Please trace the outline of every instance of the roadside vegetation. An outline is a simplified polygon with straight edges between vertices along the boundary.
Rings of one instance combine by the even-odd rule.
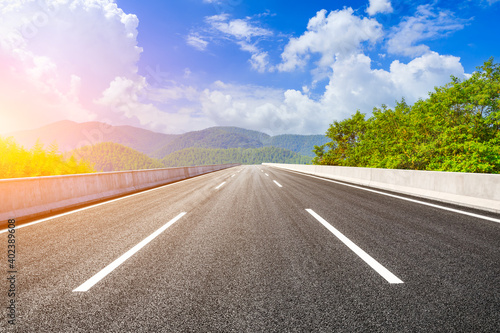
[[[341,121],[333,121],[326,134],[330,141],[321,146],[315,146],[314,164],[397,169],[426,170],[484,173],[500,173],[500,64],[494,64],[492,57],[469,78],[464,81],[452,76],[451,82],[432,91],[426,100],[420,100],[410,106],[403,99],[392,109],[385,106],[374,108],[372,116],[368,118],[358,111],[349,118]]]
[[[332,122],[326,134],[327,142],[320,146],[315,145],[313,164],[398,169],[447,171],[485,173],[500,173],[500,65],[493,62],[492,57],[465,81],[452,76],[451,82],[430,92],[428,98],[409,105],[403,98],[391,109],[384,105],[374,109],[370,118],[358,111],[348,119]],[[0,138],[0,178],[13,178],[88,173],[99,171],[113,171],[227,163],[258,164],[264,162],[306,164],[311,163],[311,158],[281,147],[252,147],[253,132],[235,128],[215,128],[189,135],[217,134],[210,142],[217,142],[231,134],[230,142],[236,134],[247,133],[245,140],[238,137],[240,148],[226,148],[190,147],[172,152],[161,159],[157,159],[120,144],[108,142],[81,148],[65,154],[59,152],[56,142],[46,148],[38,141],[31,149],[27,150],[15,142],[13,138]],[[306,146],[308,141],[319,140],[315,137],[279,136],[273,144],[290,147],[296,151]],[[206,136],[198,139],[206,141]]]
[[[247,164],[260,164],[264,162],[271,163],[311,164],[311,157],[301,155],[290,150],[274,147],[263,147],[261,148],[250,148],[246,149],[242,148],[218,149],[198,148],[189,148],[174,152],[165,157],[160,161],[167,167],[203,165],[234,163]]]
[[[165,166],[158,160],[150,157],[138,151],[120,144],[111,142],[103,142],[95,145],[81,147],[83,148],[76,149],[68,153],[69,156],[76,156],[78,160],[83,160],[93,164],[95,169],[99,172],[134,170],[149,169],[162,168]]]
[[[98,172],[150,169],[172,167],[233,163],[248,164],[259,164],[265,162],[301,164],[311,163],[311,157],[307,157],[286,149],[273,147],[216,149],[202,148],[189,148],[174,152],[159,160],[148,156],[131,148],[112,142],[106,142],[73,150],[64,154],[59,152],[56,142],[45,149],[39,141],[31,150],[26,150],[15,142],[13,138],[0,138],[0,179],[75,174]]]
[[[89,163],[84,161],[79,161],[74,157],[65,158],[58,150],[57,144],[53,144],[46,149],[38,141],[33,148],[28,151],[19,145],[11,138],[4,138],[0,137],[0,179],[9,178],[31,177],[57,175],[91,173],[95,171]]]

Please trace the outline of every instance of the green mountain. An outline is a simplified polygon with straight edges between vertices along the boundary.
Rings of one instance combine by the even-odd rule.
[[[270,136],[261,132],[248,130],[236,127],[213,127],[200,131],[190,132],[180,135],[152,154],[155,158],[162,158],[174,152],[188,148],[220,148],[224,149],[233,148],[251,148],[274,147],[290,150],[305,156],[314,157],[313,149],[315,145],[321,146],[327,142],[327,138],[323,135],[286,135]]]
[[[90,146],[86,146],[66,153],[67,158],[73,156],[76,160],[81,161],[93,166],[96,171],[116,171],[150,169],[158,168],[203,165],[232,163],[251,164],[260,164],[265,162],[276,163],[310,164],[312,159],[289,150],[273,147],[249,148],[226,148],[228,149],[196,148],[192,147],[177,151],[170,154],[160,160],[152,158],[131,148],[115,143],[108,142]]]
[[[203,165],[234,163],[247,164],[276,163],[310,164],[312,159],[289,150],[275,147],[264,147],[260,148],[237,148],[221,149],[199,148],[188,148],[171,153],[160,161],[167,167]]]
[[[295,135],[285,134],[285,135],[272,136],[266,146],[270,146],[282,148],[290,150],[298,153],[305,156],[314,157],[315,155],[313,151],[315,145],[320,146],[328,142],[328,138],[323,135]]]
[[[104,142],[111,142],[120,144],[134,149],[151,157],[160,159],[174,152],[189,148],[207,148],[216,149],[276,147],[290,150],[305,156],[314,157],[313,149],[315,145],[320,146],[327,142],[327,138],[323,135],[285,135],[271,136],[262,132],[235,127],[214,127],[198,131],[194,131],[179,135],[158,133],[143,129],[130,126],[112,126],[104,123],[96,122],[77,123],[72,121],[61,121],[37,129],[12,133],[6,135],[14,137],[17,142],[28,149],[34,146],[38,138],[46,147],[56,142],[60,151],[65,152],[89,145],[94,145]]]
[[[262,142],[258,139],[260,135],[267,135],[263,133],[241,129],[233,127],[214,127],[203,130],[190,132],[180,135],[176,138],[159,149],[151,155],[157,158],[162,158],[171,153],[188,148],[218,148],[222,149],[235,148],[259,148],[263,146]]]
[[[94,169],[98,171],[113,171],[136,170],[145,169],[164,168],[163,164],[159,161],[133,149],[116,143],[106,142],[90,146],[86,146],[72,151],[66,154],[74,156],[78,160],[82,160],[89,163],[94,166]]]

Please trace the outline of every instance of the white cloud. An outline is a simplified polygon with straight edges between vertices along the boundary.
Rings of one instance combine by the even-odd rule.
[[[374,106],[392,103],[403,96],[410,103],[426,96],[433,88],[449,81],[450,74],[464,78],[464,71],[459,58],[440,55],[426,48],[408,62],[394,61],[388,70],[373,69],[371,59],[363,53],[367,44],[379,42],[383,36],[382,26],[374,19],[357,17],[351,8],[332,12],[320,11],[310,20],[306,30],[300,37],[291,39],[285,48],[278,70],[289,71],[306,66],[312,57],[320,56],[313,71],[313,79],[326,78],[328,82],[322,95],[314,98],[315,81],[309,84],[300,83],[301,88],[285,90],[254,85],[225,83],[218,81],[206,87],[183,85],[164,77],[165,73],[146,68],[156,81],[153,88],[137,71],[137,64],[142,50],[137,45],[137,17],[123,13],[111,0],[81,0],[68,3],[58,0],[47,0],[50,10],[39,7],[37,0],[18,2],[0,2],[0,13],[4,19],[0,24],[0,95],[1,131],[9,131],[14,126],[35,127],[61,119],[84,121],[109,117],[117,123],[128,123],[170,133],[177,133],[219,125],[239,126],[274,134],[291,133],[312,134],[323,133],[331,122],[349,116],[358,109],[369,114]],[[210,28],[207,34],[194,32],[185,39],[193,47],[204,50],[216,39],[230,41],[249,54],[249,62],[253,69],[260,72],[273,70],[268,53],[259,42],[274,34],[249,18],[233,20],[226,14],[208,17],[206,22]],[[391,34],[391,47],[402,46],[402,38],[407,35],[409,48],[418,47],[421,40],[451,31],[456,22],[450,13],[434,14],[430,7],[422,6],[414,18],[406,18]],[[197,75],[186,68],[185,77]],[[420,24],[430,23],[430,27],[419,30]],[[12,110],[8,116],[4,110]]]
[[[248,19],[244,20],[240,19],[229,20],[229,16],[226,14],[220,14],[222,15],[217,15],[206,18],[206,21],[215,29],[229,36],[231,36],[239,40],[249,40],[253,37],[269,36],[273,33],[269,30],[262,28],[250,23]]]
[[[66,78],[69,85],[63,88],[58,85],[57,67],[48,58],[34,55],[21,50],[13,53],[0,48],[0,133],[6,133],[22,129],[28,129],[62,119],[71,119],[77,121],[89,121],[95,119],[96,115],[85,107],[80,99],[81,91],[81,78],[76,75],[72,75]]]
[[[366,11],[370,16],[372,16],[378,13],[392,13],[393,11],[390,0],[369,0],[369,6]]]
[[[187,43],[197,49],[201,51],[204,51],[206,48],[208,44],[208,42],[203,39],[199,36],[195,34],[190,34],[187,38]]]
[[[256,70],[261,73],[264,73],[267,69],[272,70],[269,66],[268,53],[266,52],[258,52],[252,54],[250,61],[252,68]]]
[[[204,115],[212,121],[220,125],[240,126],[246,128],[265,132],[269,134],[293,133],[315,133],[322,118],[318,115],[321,111],[318,104],[295,90],[285,90],[249,85],[236,85],[216,82],[212,87],[203,91],[201,98],[201,104]]]
[[[303,92],[292,89],[288,90],[270,89],[263,87],[244,85],[239,86],[217,82],[212,88],[204,90],[201,97],[201,104],[204,115],[213,122],[222,125],[240,126],[273,134],[290,133],[313,134],[324,133],[331,121],[347,118],[358,109],[369,115],[373,108],[382,104],[393,105],[396,100],[405,97],[407,102],[412,103],[424,97],[435,87],[449,82],[451,74],[464,78],[464,70],[457,57],[445,56],[432,52],[413,60],[406,64],[395,60],[388,70],[372,69],[370,58],[362,54],[354,54],[334,63],[324,94],[318,99],[313,99],[307,95],[309,91],[307,87],[302,88]]]
[[[255,44],[251,44],[245,41],[237,41],[236,43],[239,45],[241,50],[252,53],[253,54],[258,53],[260,52],[258,47]]]
[[[229,18],[229,14],[225,13],[220,14],[211,16],[205,17],[205,21],[210,22],[208,23],[215,22],[223,22],[228,20]]]
[[[448,11],[441,11],[437,13],[431,5],[422,5],[417,8],[415,16],[403,18],[400,24],[394,28],[389,37],[387,44],[389,53],[408,56],[419,56],[431,50],[426,44],[420,44],[422,41],[445,36],[457,30],[463,29],[466,20],[456,18],[452,12]]]
[[[101,98],[95,102],[113,111],[116,117],[123,120],[132,119],[137,121],[137,125],[158,131],[168,133],[183,133],[189,131],[203,129],[210,126],[215,126],[216,123],[199,111],[201,92],[192,87],[175,84],[169,87],[155,88],[148,85],[145,79],[135,80],[121,77],[117,77],[103,93]],[[169,107],[169,113],[163,110],[164,107]]]
[[[413,103],[420,98],[426,98],[429,92],[433,90],[434,86],[439,86],[449,82],[452,74],[458,77],[464,77],[464,70],[458,57],[440,55],[434,52],[430,52],[405,64],[397,60],[392,63],[388,71],[384,70],[371,68],[371,60],[368,56],[361,54],[354,55],[336,63],[332,67],[333,73],[321,101],[324,106],[330,108],[336,119],[342,119],[353,113],[358,109],[365,113],[370,113],[373,107],[383,104],[393,105],[396,99],[405,98],[407,102]]]
[[[342,10],[333,11],[326,15],[327,11],[323,10],[317,12],[316,16],[310,19],[307,27],[307,31],[301,36],[297,38],[292,38],[286,46],[281,56],[283,61],[277,68],[281,71],[290,71],[306,66],[310,58],[311,54],[320,54],[320,59],[317,66],[322,67],[326,67],[330,66],[334,63],[336,58],[345,57],[358,52],[361,48],[364,42],[374,43],[382,37],[382,27],[376,20],[367,18],[361,18],[354,15],[352,8],[346,8]]]
[[[115,124],[129,124],[172,133],[177,133],[193,129],[199,129],[215,124],[206,117],[198,117],[200,110],[182,106],[174,109],[172,113],[164,112],[159,106],[170,105],[178,101],[185,101],[188,106],[199,100],[200,92],[193,88],[175,84],[171,87],[163,86],[169,82],[158,69],[146,68],[154,81],[155,87],[149,86],[145,78],[137,74],[137,65],[142,49],[137,46],[137,27],[139,22],[136,16],[124,13],[112,0],[82,0],[69,2],[57,0],[31,0],[20,2],[0,2],[0,14],[4,19],[0,24],[0,132],[7,132],[38,127],[58,120],[67,119],[79,122],[104,119]]]
[[[262,51],[254,44],[250,44],[244,41],[240,41],[236,43],[240,46],[241,50],[246,51],[252,54],[249,61],[253,69],[259,71],[257,72],[263,73],[267,70],[273,70],[269,65],[269,57],[267,52]]]
[[[159,102],[164,104],[181,100],[192,102],[198,101],[200,93],[195,87],[181,85],[176,83],[175,85],[152,89],[146,89],[146,91],[141,91],[144,95],[145,99],[155,102]]]
[[[273,69],[269,64],[268,53],[260,49],[257,45],[261,38],[269,37],[273,35],[272,31],[258,26],[248,17],[245,19],[237,19],[231,20],[229,14],[220,14],[204,18],[209,27],[208,36],[204,39],[212,38],[228,40],[239,45],[241,50],[251,54],[249,62],[254,70],[263,73],[268,70],[272,71]],[[188,44],[200,50],[205,50],[208,44],[199,33],[188,35]]]
[[[318,53],[320,58],[312,72],[313,76],[329,79],[324,92],[319,98],[312,98],[309,86],[303,86],[301,91],[293,89],[287,90],[278,90],[246,85],[238,86],[218,82],[209,89],[204,90],[201,96],[202,114],[215,123],[239,126],[267,132],[271,134],[290,133],[300,133],[304,134],[323,133],[333,120],[340,120],[350,116],[357,110],[370,114],[373,108],[385,104],[391,106],[398,100],[404,97],[408,103],[413,103],[422,98],[426,98],[433,88],[449,82],[451,75],[464,78],[466,75],[458,57],[442,55],[429,50],[406,63],[396,60],[392,62],[388,70],[372,68],[372,60],[364,53],[364,43],[375,43],[383,38],[383,30],[376,20],[355,16],[351,8],[327,14],[326,10],[320,11],[310,20],[305,33],[298,38],[291,38],[282,55],[283,62],[277,68],[282,71],[289,71],[306,66],[312,55]],[[241,49],[257,55],[261,51],[254,45],[243,40],[239,42]],[[425,14],[426,6],[419,8],[419,13]],[[446,22],[444,16],[438,17],[438,22]],[[265,57],[265,67],[270,68]],[[312,81],[312,89],[318,81]]]
[[[137,78],[137,62],[142,51],[137,45],[136,41],[138,20],[136,16],[124,13],[113,1],[103,0],[84,0],[71,2],[52,0],[28,0],[23,2],[5,1],[0,2],[0,14],[2,18],[0,25],[0,63],[2,74],[0,97],[0,107],[2,114],[2,131],[25,128],[31,128],[62,119],[81,121],[96,119],[100,110],[93,103],[116,77]]]
[[[191,112],[192,119],[196,119],[202,128],[212,124],[242,127],[265,132],[274,135],[285,133],[318,134],[324,133],[333,120],[340,120],[350,116],[357,110],[370,115],[372,108],[384,104],[391,106],[404,96],[408,103],[413,103],[421,98],[425,98],[433,88],[449,82],[450,76],[465,77],[464,70],[458,57],[440,55],[434,52],[430,52],[407,63],[403,63],[397,60],[392,63],[389,70],[373,69],[371,59],[366,55],[359,53],[345,57],[332,64],[324,94],[318,98],[311,98],[308,86],[303,86],[301,91],[293,89],[285,90],[253,85],[241,85],[224,83],[220,81],[213,83],[210,87],[200,91],[190,87],[185,87],[179,90],[170,91],[170,98],[185,98],[190,95],[192,104],[188,110],[202,110],[194,116]],[[183,120],[178,120],[177,128],[190,130],[192,125]]]

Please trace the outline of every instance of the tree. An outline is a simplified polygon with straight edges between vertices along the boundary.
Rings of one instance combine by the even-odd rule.
[[[436,87],[427,100],[420,100],[410,107],[403,98],[393,110],[385,106],[374,108],[372,116],[366,120],[358,110],[351,118],[331,124],[326,134],[332,140],[324,145],[315,147],[316,156],[313,162],[317,164],[343,165],[369,167],[470,172],[500,173],[500,66],[491,58],[465,81],[451,76],[451,82],[441,87]]]
[[[42,143],[38,140],[34,147],[28,151],[16,143],[13,138],[7,138],[5,139],[0,137],[0,178],[9,178],[30,177],[69,174],[85,173],[94,172],[91,166],[87,163],[82,161],[78,162],[70,160],[64,160],[62,154],[58,152],[56,143],[52,144],[48,151],[44,150]]]
[[[365,119],[365,115],[358,110],[352,117],[341,121],[335,121],[326,132],[326,136],[332,140],[321,146],[315,146],[315,151],[317,154],[316,162],[320,164],[335,165],[345,165],[354,166],[358,164],[359,156],[355,153],[361,138],[366,130],[367,124]],[[323,149],[328,148],[326,152]]]

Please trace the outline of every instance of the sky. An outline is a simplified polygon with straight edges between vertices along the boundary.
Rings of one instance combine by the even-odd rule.
[[[114,125],[131,125],[159,132],[176,134],[216,126],[237,126],[271,134],[323,134],[333,121],[347,118],[358,110],[368,115],[383,104],[391,106],[404,97],[409,104],[425,97],[436,87],[450,82],[450,75],[465,79],[492,56],[500,60],[499,26],[500,0],[414,1],[392,0],[337,1],[331,0],[286,1],[276,0],[171,0],[159,1],[111,0],[0,0],[0,134],[35,128],[60,120],[99,121]]]

